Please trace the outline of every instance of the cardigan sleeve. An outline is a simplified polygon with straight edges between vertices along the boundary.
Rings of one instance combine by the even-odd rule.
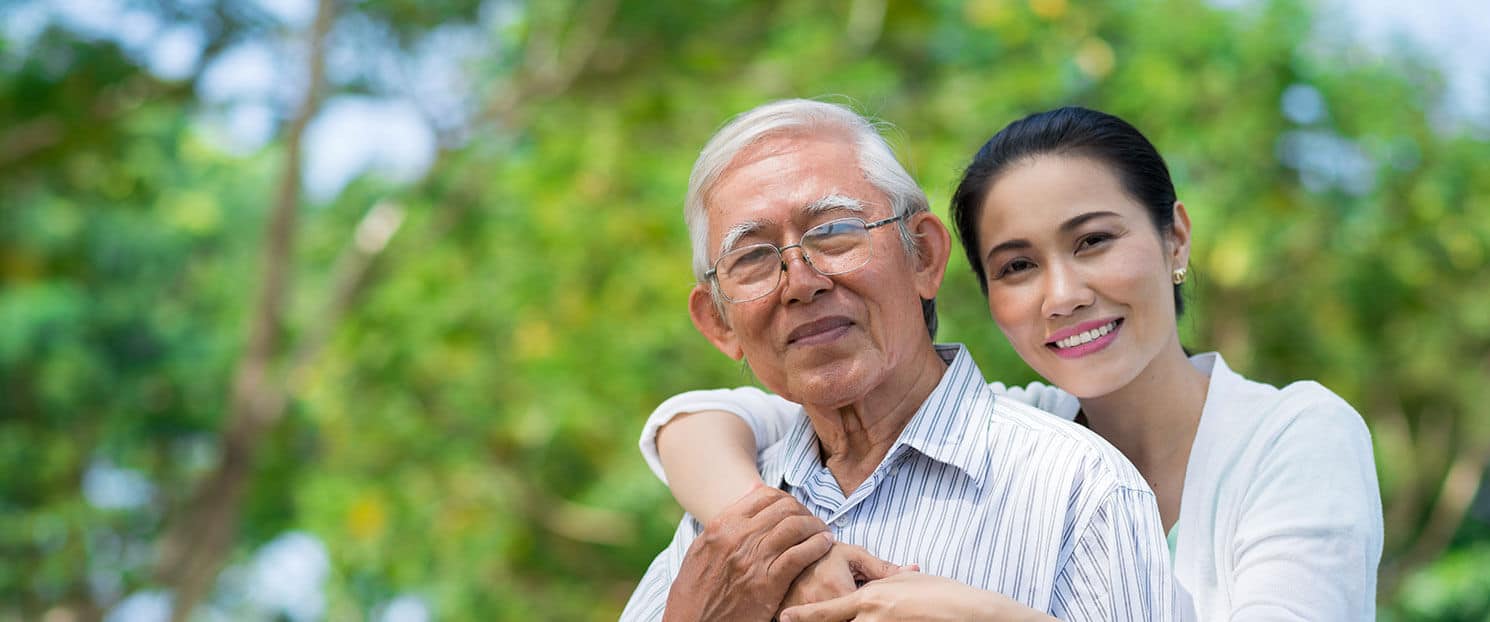
[[[658,431],[679,414],[713,410],[729,412],[739,417],[754,433],[757,450],[768,447],[784,436],[802,414],[800,405],[753,387],[741,387],[733,389],[698,390],[681,393],[666,400],[650,414],[640,435],[639,448],[647,465],[663,483],[667,483],[656,445]],[[1035,381],[1025,386],[1006,387],[1002,382],[989,383],[989,387],[995,394],[1011,398],[1070,420],[1074,418],[1080,407],[1078,399],[1054,386]]]
[[[657,448],[658,430],[680,414],[712,410],[729,412],[743,420],[752,430],[758,452],[774,443],[785,435],[803,414],[799,405],[753,387],[690,391],[671,397],[656,408],[647,419],[639,440],[639,448],[649,468],[665,485],[667,481]]]
[[[657,446],[658,431],[679,414],[713,410],[728,412],[737,416],[752,430],[758,451],[770,446],[783,437],[803,414],[800,405],[753,387],[742,387],[733,389],[698,390],[681,393],[666,400],[650,414],[640,435],[639,448],[648,467],[666,485],[667,480],[661,464]],[[990,383],[989,387],[995,394],[1011,398],[1070,420],[1074,418],[1080,407],[1078,399],[1052,385],[1046,385],[1037,381],[1024,386],[1007,387],[1001,382]]]
[[[1013,399],[1068,420],[1074,420],[1080,409],[1080,402],[1077,398],[1053,385],[1047,385],[1038,381],[1034,381],[1024,386],[1006,386],[1001,382],[989,382],[989,387],[995,394]]]
[[[1230,620],[1375,620],[1376,575],[1382,549],[1383,516],[1369,433],[1361,417],[1348,404],[1318,384],[1307,381],[1284,389],[1285,401],[1279,406],[1293,411],[1267,442],[1239,509],[1232,545],[1233,573]]]

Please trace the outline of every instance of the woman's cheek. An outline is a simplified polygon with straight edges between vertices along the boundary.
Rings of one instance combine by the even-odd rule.
[[[1031,300],[1026,300],[1011,288],[1005,288],[1001,291],[991,287],[989,306],[991,316],[999,329],[1021,355],[1025,355],[1029,349],[1031,340],[1042,339],[1042,335],[1032,335],[1038,329],[1038,305],[1031,306]]]

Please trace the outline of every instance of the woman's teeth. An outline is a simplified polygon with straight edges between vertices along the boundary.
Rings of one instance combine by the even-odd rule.
[[[1074,335],[1070,337],[1060,340],[1055,343],[1057,347],[1062,349],[1074,347],[1084,344],[1107,334],[1114,330],[1117,324],[1116,319],[1106,325]]]

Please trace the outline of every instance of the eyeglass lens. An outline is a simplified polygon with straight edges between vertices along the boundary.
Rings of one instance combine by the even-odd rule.
[[[870,257],[869,233],[864,221],[854,218],[831,221],[810,229],[800,241],[805,260],[814,269],[824,275],[834,275],[854,270],[866,264]],[[733,301],[745,301],[765,295],[778,286],[783,268],[781,249],[769,244],[757,244],[734,250],[722,256],[716,265],[718,281],[723,294]]]

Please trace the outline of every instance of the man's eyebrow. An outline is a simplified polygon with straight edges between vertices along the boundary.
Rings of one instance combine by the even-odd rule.
[[[841,210],[860,213],[865,210],[864,203],[852,197],[835,193],[817,199],[803,207],[803,212],[810,216],[815,216]],[[741,239],[756,233],[768,227],[770,223],[764,220],[757,219],[741,222],[731,227],[725,234],[720,245],[719,255],[730,252]]]
[[[768,226],[770,222],[760,219],[754,219],[739,223],[731,227],[725,234],[720,245],[719,256],[731,251],[738,242],[743,238],[758,232]]]
[[[855,212],[863,212],[865,208],[863,202],[855,198],[839,194],[831,194],[813,201],[804,207],[804,212],[811,216],[815,216],[838,210],[845,210]]]

